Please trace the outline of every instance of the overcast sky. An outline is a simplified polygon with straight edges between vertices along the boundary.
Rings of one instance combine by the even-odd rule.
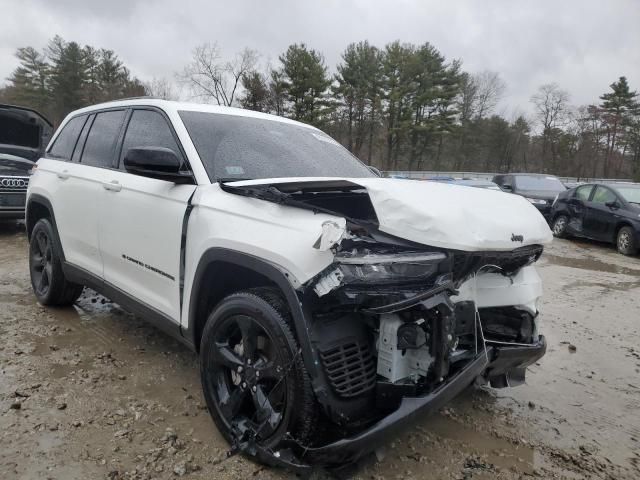
[[[418,44],[429,41],[449,59],[461,58],[466,71],[475,72],[487,69],[499,72],[508,86],[500,110],[507,116],[530,110],[529,98],[540,84],[556,82],[569,91],[574,105],[592,103],[621,75],[627,75],[632,88],[640,90],[640,0],[574,1],[458,1],[454,2],[415,0],[376,1],[372,0],[330,0],[228,1],[204,0],[0,0],[0,79],[4,80],[16,66],[15,49],[22,46],[42,47],[57,33],[67,40],[115,50],[133,74],[146,81],[158,76],[171,78],[188,60],[192,49],[198,44],[216,41],[228,56],[246,46],[258,50],[263,60],[277,63],[277,58],[290,43],[302,42],[322,52],[332,72],[347,43],[366,39],[379,47],[397,39]]]

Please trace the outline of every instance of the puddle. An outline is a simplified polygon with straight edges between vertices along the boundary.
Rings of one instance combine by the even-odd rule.
[[[590,257],[588,258],[579,258],[555,255],[545,252],[543,255],[543,259],[554,265],[601,272],[629,275],[633,276],[640,277],[640,264],[637,265],[637,268],[632,266],[624,266],[613,263],[608,263],[602,260]]]

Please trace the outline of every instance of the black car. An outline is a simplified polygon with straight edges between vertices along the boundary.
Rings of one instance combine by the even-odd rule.
[[[524,197],[534,205],[549,222],[550,218],[551,207],[556,196],[562,192],[566,192],[566,188],[558,178],[552,175],[540,174],[526,174],[502,174],[494,176],[493,180],[503,191],[513,193]]]
[[[636,255],[640,246],[640,184],[624,183],[610,184],[599,183],[582,185],[562,193],[558,197],[552,208],[552,229],[555,237],[578,236],[606,242],[615,243],[619,252],[626,255]]]
[[[37,112],[28,108],[0,104],[0,220],[25,218],[25,197],[29,179],[29,172],[42,153],[52,134],[53,126],[47,119]]]

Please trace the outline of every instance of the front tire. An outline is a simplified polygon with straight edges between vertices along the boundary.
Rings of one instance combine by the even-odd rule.
[[[624,255],[631,256],[638,254],[638,239],[633,227],[625,226],[620,229],[617,236],[616,243],[618,252]]]
[[[73,283],[67,280],[64,274],[61,261],[58,255],[60,247],[56,242],[53,227],[48,219],[43,218],[36,223],[31,233],[29,251],[29,262],[31,282],[34,293],[40,304],[47,306],[68,306],[74,303],[82,292],[84,286]]]
[[[317,416],[317,407],[309,378],[302,359],[300,349],[289,327],[290,315],[285,301],[271,289],[254,289],[226,296],[214,309],[209,316],[201,339],[200,354],[201,379],[206,402],[213,419],[223,436],[234,446],[253,438],[259,446],[274,451],[283,440],[294,439],[297,444],[308,445],[314,435]],[[261,459],[268,462],[268,458]]]
[[[567,228],[569,220],[566,215],[560,215],[555,218],[553,223],[552,230],[554,236],[558,238],[565,238],[567,235]]]

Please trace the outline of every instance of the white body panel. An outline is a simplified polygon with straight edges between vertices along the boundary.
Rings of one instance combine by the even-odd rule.
[[[537,313],[537,303],[543,293],[541,280],[534,266],[528,266],[523,268],[516,274],[510,277],[505,276],[498,273],[481,273],[465,282],[460,286],[458,295],[450,298],[455,302],[472,300],[476,303],[477,308],[516,306],[526,310],[533,314]]]
[[[30,181],[28,195],[39,194],[49,199],[54,210],[60,239],[67,261],[101,277],[103,264],[99,249],[98,224],[98,202],[103,189],[101,184],[104,170],[76,163],[47,159],[40,159],[36,170]]]
[[[98,228],[104,267],[104,280],[126,292],[134,292],[137,299],[164,313],[176,322],[180,322],[180,300],[179,296],[180,252],[183,221],[189,198],[197,187],[190,185],[177,185],[171,182],[134,175],[114,170],[106,170],[104,183],[119,186],[119,190],[100,189],[99,224]]]
[[[381,231],[426,245],[466,251],[512,250],[522,245],[543,244],[551,242],[552,234],[544,218],[535,207],[522,197],[488,189],[481,189],[443,183],[396,179],[375,178],[353,180],[367,188],[379,220]],[[514,242],[513,235],[524,237],[522,242]]]

